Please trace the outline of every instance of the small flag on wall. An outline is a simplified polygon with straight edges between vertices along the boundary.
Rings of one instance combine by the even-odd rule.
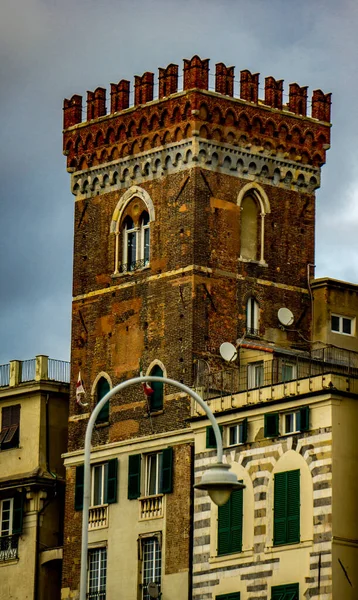
[[[154,391],[150,384],[147,382],[143,382],[142,384],[143,390],[146,396],[152,396],[154,393]],[[142,371],[140,371],[140,376],[143,377],[144,375]]]
[[[78,378],[76,386],[76,401],[79,406],[83,407],[87,407],[89,403],[86,403],[82,402],[82,398],[83,400],[85,396],[85,391],[81,377],[81,373],[79,372]]]

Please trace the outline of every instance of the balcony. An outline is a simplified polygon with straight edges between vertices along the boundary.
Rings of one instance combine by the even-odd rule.
[[[119,270],[120,273],[129,273],[140,270],[148,266],[149,264],[149,260],[147,259],[141,259],[128,263],[124,263],[120,265]]]
[[[3,562],[18,559],[18,545],[19,535],[10,535],[12,536],[0,537],[0,562]]]
[[[6,364],[0,365],[0,388],[13,387],[23,383],[45,381],[50,381],[64,383],[70,383],[70,363],[66,361],[55,360],[42,355],[39,355],[32,359],[21,361],[14,360]]]
[[[104,591],[98,591],[96,592],[91,592],[87,593],[86,598],[87,596],[87,600],[106,600],[106,592]]]
[[[140,506],[140,519],[144,520],[163,517],[163,495],[161,494],[139,498]]]
[[[95,530],[104,528],[108,527],[108,504],[105,505],[101,505],[89,508],[89,513],[88,530]]]

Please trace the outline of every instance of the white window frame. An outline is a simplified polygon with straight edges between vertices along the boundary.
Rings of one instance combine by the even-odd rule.
[[[264,361],[255,361],[257,362],[248,363],[247,367],[248,389],[253,389],[258,388],[264,386],[265,373],[264,368]],[[260,369],[260,372],[262,369],[262,381],[263,382],[258,385],[256,385],[256,377],[257,373]]]
[[[355,319],[354,317],[350,317],[333,313],[331,315],[331,332],[334,333],[347,336],[352,337],[355,335]],[[344,319],[348,320],[351,324],[351,333],[347,333],[343,331],[343,321]],[[332,317],[335,317],[339,319],[339,330],[332,329]]]
[[[0,501],[0,537],[5,537],[10,536],[12,535],[13,523],[14,498],[5,498],[1,500]],[[4,503],[6,503],[8,502],[10,503],[9,510],[10,508],[9,515],[9,527],[7,532],[3,532],[3,521]]]
[[[297,379],[297,364],[291,361],[282,360],[281,367],[281,378],[283,383],[287,383],[296,379]],[[288,379],[284,379],[283,372],[285,367],[292,367],[292,377]]]
[[[246,306],[246,331],[248,335],[259,335],[259,305],[256,299],[252,296],[250,296],[247,301]]]
[[[101,506],[105,505],[104,501],[107,483],[108,483],[108,462],[104,463],[100,463],[92,465],[91,470],[91,492],[90,507]],[[94,504],[95,494],[95,469],[101,469],[101,495],[103,502],[100,504]]]
[[[227,446],[233,446],[240,445],[244,443],[242,440],[243,434],[243,429],[244,423],[242,420],[241,422],[233,424],[234,425],[229,425],[227,429]],[[231,437],[231,431],[232,431],[235,430],[236,432],[236,439],[237,441],[231,443],[230,439]]]
[[[88,595],[89,600],[105,600],[106,596],[107,572],[107,547],[97,547],[89,550],[88,555],[88,579],[87,583]],[[97,554],[98,556],[98,569],[91,569],[93,563],[91,557]],[[97,578],[97,584],[94,586],[98,589],[91,589],[91,575],[94,574]],[[105,590],[101,589],[101,576],[103,579],[103,570],[104,572],[104,583],[105,581],[104,589]]]
[[[300,430],[297,426],[297,421],[299,421],[300,417],[300,409],[280,414],[281,422],[281,426],[280,430],[284,432],[287,435],[299,432]],[[293,424],[293,428],[289,430],[287,428],[287,419],[288,417],[292,418]]]
[[[142,562],[142,576],[141,580],[142,584],[142,600],[150,600],[150,597],[147,591],[147,586],[151,581],[155,581],[161,590],[162,562],[161,543],[157,536],[151,537],[143,537],[141,540]],[[149,564],[150,569],[146,569],[146,558],[147,560],[146,545],[150,543],[153,544],[152,556],[149,556],[149,562],[153,564]],[[150,571],[149,576],[147,576],[148,571]]]
[[[160,494],[160,488],[162,472],[162,462],[163,452],[155,452],[144,455],[145,462],[144,477],[144,497],[146,497]],[[155,489],[154,493],[150,493],[151,475],[151,469],[154,459],[155,461]]]

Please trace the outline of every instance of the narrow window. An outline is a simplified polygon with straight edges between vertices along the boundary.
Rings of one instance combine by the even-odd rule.
[[[1,533],[1,537],[8,536],[12,535],[13,508],[13,498],[9,499],[4,499],[0,501],[0,517]]]
[[[124,272],[131,271],[135,270],[136,266],[137,254],[137,230],[132,219],[128,215],[124,221],[123,230],[123,250],[122,271]]]
[[[109,383],[105,377],[101,377],[97,384],[96,392],[97,400],[96,404],[109,392],[110,388]],[[101,410],[97,418],[96,422],[97,424],[102,423],[108,422],[109,418],[109,402],[107,402]]]
[[[235,445],[242,444],[246,443],[247,439],[247,419],[244,420],[237,424],[233,425],[228,428],[228,445]]]
[[[241,247],[241,258],[248,260],[259,260],[258,228],[259,208],[255,199],[250,194],[243,199],[241,206],[241,229],[240,233]]]
[[[279,586],[272,587],[271,600],[299,600],[299,583],[290,584]]]
[[[252,363],[248,364],[248,389],[252,389],[264,386],[264,361],[259,361]]]
[[[247,302],[246,309],[246,331],[247,335],[258,336],[259,334],[259,305],[257,301],[252,297],[250,297]]]
[[[294,470],[275,474],[274,485],[274,536],[273,543],[276,545],[299,543],[300,539],[300,470]]]
[[[2,422],[0,436],[0,446],[1,450],[3,450],[18,447],[19,445],[19,438],[20,416],[20,405],[13,405],[15,406],[3,407],[2,410]]]
[[[106,502],[108,475],[108,463],[97,465],[92,466],[92,475],[91,506],[99,506],[105,504]]]
[[[146,463],[145,486],[145,495],[148,496],[152,495],[156,495],[160,493],[162,476],[162,460],[163,456],[162,453],[156,453],[147,455],[146,456]]]
[[[297,371],[296,364],[293,363],[288,361],[283,360],[282,363],[282,382],[286,382],[294,380],[297,378]]]
[[[140,259],[142,263],[141,266],[144,267],[149,264],[150,256],[150,233],[149,218],[149,214],[145,211],[141,214],[140,225],[140,241],[141,245],[140,252]]]
[[[142,600],[151,600],[148,590],[148,584],[156,584],[158,587],[158,591],[160,594],[161,578],[161,547],[157,538],[153,537],[153,538],[142,539],[142,554],[143,558],[142,571]]]
[[[106,600],[106,589],[107,567],[107,548],[99,548],[94,550],[89,551],[89,563],[88,586],[88,592],[87,596],[88,600]]]
[[[230,554],[231,553],[241,552],[242,548],[242,535],[243,513],[243,489],[233,491],[227,503],[222,506],[219,506],[218,513],[218,555]]]

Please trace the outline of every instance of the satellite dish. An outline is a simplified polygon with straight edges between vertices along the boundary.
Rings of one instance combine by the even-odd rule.
[[[157,583],[153,581],[151,582],[149,582],[147,586],[147,590],[150,597],[155,599],[159,597],[159,587]]]
[[[278,318],[280,322],[283,326],[288,326],[292,325],[294,321],[294,317],[292,311],[285,307],[281,307],[278,311]]]
[[[237,358],[237,351],[236,347],[232,344],[228,342],[223,342],[225,343],[222,343],[219,350],[222,357],[225,361],[230,362],[231,362]]]

